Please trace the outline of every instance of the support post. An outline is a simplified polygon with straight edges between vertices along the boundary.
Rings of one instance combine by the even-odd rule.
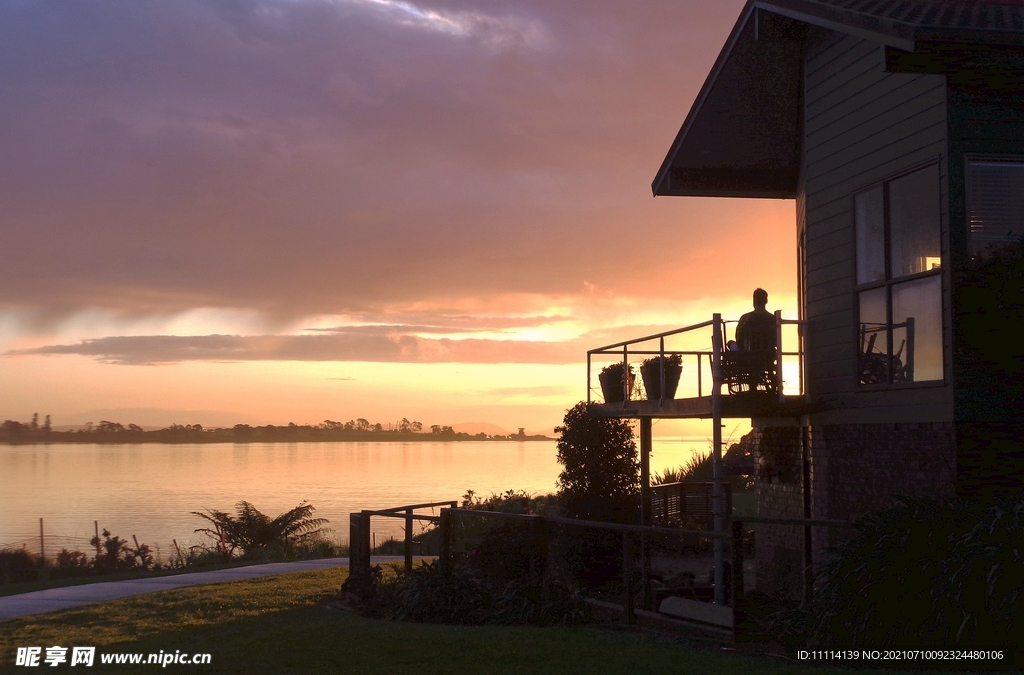
[[[713,444],[713,487],[714,529],[716,533],[723,534],[725,529],[725,498],[723,484],[724,470],[722,459],[722,375],[721,370],[723,338],[721,314],[715,312],[713,319],[712,373],[713,379],[712,392]],[[725,539],[716,536],[714,544],[714,603],[720,605],[725,605],[724,578]]]
[[[530,551],[530,571],[531,583],[535,585],[540,585],[543,580],[543,576],[546,563],[547,547],[546,533],[544,523],[540,516],[534,516],[530,521],[530,538],[531,542]]]
[[[411,571],[413,564],[412,546],[413,540],[413,509],[406,509],[405,528],[404,554],[405,560],[405,567],[406,571]]]
[[[370,569],[369,517],[364,513],[350,513],[350,573],[354,574]]]
[[[632,582],[632,577],[634,562],[634,557],[632,539],[629,532],[622,532],[623,548],[623,590],[624,596],[623,600],[624,618],[626,624],[631,625],[636,623],[636,616],[634,610],[634,596]]]
[[[640,460],[641,496],[641,525],[648,526],[653,524],[653,520],[650,479],[650,457],[652,450],[652,417],[640,417],[640,426],[641,455]],[[649,542],[645,534],[641,534],[640,544],[641,548],[642,587],[643,609],[651,610],[650,575],[650,557]]]
[[[808,426],[801,426],[801,432],[803,507],[804,519],[810,519],[812,514],[811,493],[810,430]],[[813,568],[813,539],[810,525],[803,525],[804,569],[804,602],[810,602],[813,597],[813,585],[814,581]]]
[[[451,571],[451,554],[452,532],[452,517],[449,509],[441,509],[440,514],[440,539],[441,537],[439,562],[442,572],[446,574]]]
[[[41,558],[45,559],[44,529],[43,517],[40,517],[39,522],[40,543],[41,551]]]
[[[731,525],[732,529],[732,605],[735,610],[739,599],[744,593],[744,565],[743,542],[743,522],[738,520],[733,520]]]

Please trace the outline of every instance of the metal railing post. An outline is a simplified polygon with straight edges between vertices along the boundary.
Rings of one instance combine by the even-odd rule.
[[[634,562],[632,539],[629,532],[623,532],[623,589],[624,595],[623,602],[624,616],[626,624],[634,624],[636,621],[636,616],[634,610],[634,595],[633,591],[632,578]]]
[[[699,352],[697,355],[697,368],[698,390],[698,398],[702,397],[702,360],[701,355]]]
[[[713,382],[712,389],[713,446],[713,486],[714,528],[716,533],[720,534],[724,531],[725,521],[725,504],[723,483],[722,440],[722,396],[721,391],[722,381],[721,364],[722,360],[723,336],[721,314],[715,312],[713,320],[712,369]],[[724,584],[724,552],[725,541],[717,536],[714,543],[714,603],[720,605],[725,605]]]
[[[442,571],[445,575],[451,571],[451,555],[452,533],[452,525],[451,514],[448,509],[441,509],[440,514],[440,550],[439,563]]]
[[[628,360],[628,347],[623,344],[623,368],[622,373],[623,395],[623,401],[627,403],[630,399],[629,392],[630,387],[629,383]]]
[[[666,377],[665,365],[664,337],[660,337],[660,355],[659,359],[660,369],[660,392],[659,403],[663,403],[665,396],[665,375]]]
[[[405,541],[404,545],[405,567],[406,571],[411,571],[413,564],[412,550],[413,532],[413,520],[411,516],[413,515],[413,509],[406,509],[405,528]]]
[[[592,380],[591,382],[592,360],[592,354],[588,350],[587,357],[587,402],[590,403],[591,402]]]
[[[776,346],[775,350],[776,366],[776,382],[777,394],[780,404],[784,402],[783,385],[783,376],[782,371],[783,367],[782,346],[782,311],[777,309],[774,313],[776,325]]]
[[[732,605],[735,609],[738,599],[744,594],[744,572],[743,535],[743,522],[735,519],[732,524]]]

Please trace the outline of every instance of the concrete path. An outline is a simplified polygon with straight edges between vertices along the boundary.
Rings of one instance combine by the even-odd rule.
[[[85,604],[104,601],[140,594],[204,584],[227,582],[272,575],[348,566],[348,558],[330,558],[302,561],[256,565],[168,576],[86,584],[55,588],[16,595],[0,597],[0,621],[18,617],[65,609]],[[405,560],[400,556],[374,556],[371,560],[374,564]]]

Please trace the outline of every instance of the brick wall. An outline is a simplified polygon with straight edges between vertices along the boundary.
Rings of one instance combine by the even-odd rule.
[[[867,512],[891,505],[897,495],[952,494],[956,485],[956,433],[953,423],[923,424],[819,425],[807,427],[811,518],[852,520]],[[757,427],[755,422],[757,481],[756,488],[758,516],[789,518],[804,518],[802,429],[798,427]],[[756,530],[758,575],[757,582],[759,590],[795,599],[801,596],[804,538],[803,527],[761,524]],[[820,559],[826,550],[850,534],[850,530],[812,527],[814,559]]]

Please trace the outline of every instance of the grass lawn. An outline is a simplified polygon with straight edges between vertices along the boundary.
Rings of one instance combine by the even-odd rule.
[[[158,592],[0,623],[0,673],[35,672],[15,665],[16,647],[58,646],[97,646],[96,664],[84,672],[142,672],[159,670],[204,673],[331,673],[436,675],[441,674],[622,674],[636,675],[702,673],[753,675],[760,673],[824,673],[823,669],[751,657],[721,654],[691,646],[683,640],[597,626],[544,628],[514,627],[463,627],[376,621],[321,604],[338,590],[348,571],[339,568]],[[128,666],[100,664],[100,654],[176,652],[212,654],[211,665]],[[52,669],[42,663],[42,672],[66,672],[67,663]]]

